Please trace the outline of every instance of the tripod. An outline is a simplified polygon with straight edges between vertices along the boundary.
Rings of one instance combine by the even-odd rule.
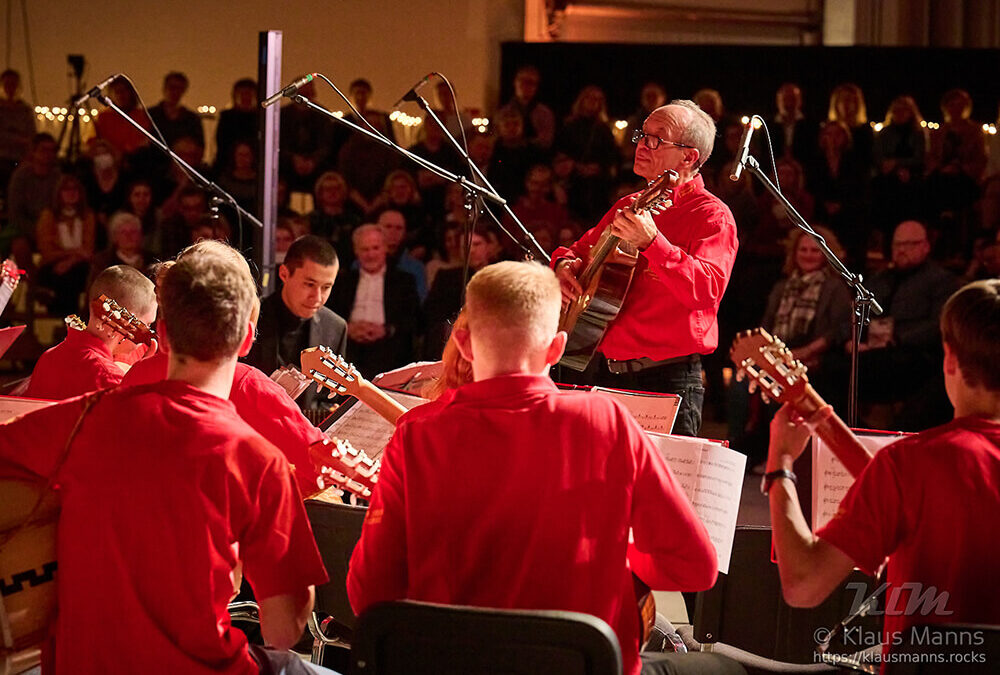
[[[69,129],[69,135],[65,155],[67,163],[74,166],[81,156],[81,145],[80,116],[77,109],[69,109],[57,140],[57,147],[61,149]],[[74,92],[69,99],[70,105],[80,97],[83,92],[82,85],[82,77],[85,65],[85,59],[83,55],[75,55],[71,54],[66,57],[71,70],[69,74],[73,79],[74,87]]]

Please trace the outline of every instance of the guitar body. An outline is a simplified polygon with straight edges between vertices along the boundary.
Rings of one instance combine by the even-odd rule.
[[[618,316],[631,283],[635,266],[617,263],[605,263],[596,274],[590,285],[578,299],[565,308],[561,317],[559,329],[568,332],[567,345],[560,364],[578,371],[586,369],[613,320]]]
[[[39,496],[40,486],[18,481],[0,481],[0,491],[4,496],[4,504],[0,516],[0,638],[0,672],[19,672],[36,664],[40,654],[40,646],[45,639],[56,609],[56,539],[58,515],[58,503],[55,493],[48,492],[30,523],[24,524],[25,519],[32,513]]]

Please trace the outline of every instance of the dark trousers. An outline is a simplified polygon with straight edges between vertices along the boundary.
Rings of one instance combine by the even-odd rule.
[[[596,374],[595,384],[613,388],[675,394],[681,396],[681,403],[672,433],[676,435],[697,436],[701,426],[704,397],[705,392],[702,375],[701,359],[695,355],[690,361],[649,368],[630,373],[615,374],[609,371],[605,359],[599,357],[599,367]]]

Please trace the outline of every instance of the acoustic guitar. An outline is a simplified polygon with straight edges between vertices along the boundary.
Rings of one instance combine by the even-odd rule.
[[[155,352],[158,345],[158,337],[154,330],[119,303],[103,294],[91,301],[91,309],[92,315],[96,316],[106,325],[123,337],[137,345],[145,345],[150,349],[150,353]]]
[[[730,351],[730,357],[741,373],[751,381],[765,398],[781,403],[790,403],[803,417],[808,418],[827,404],[808,382],[806,367],[794,358],[792,353],[781,340],[760,328],[737,334]],[[836,414],[832,414],[815,426],[815,432],[830,448],[851,475],[857,477],[873,457],[848,427]]]
[[[377,483],[381,462],[369,457],[364,451],[354,448],[348,440],[332,439],[324,439],[309,446],[309,454],[314,464],[320,468],[319,486],[321,490],[331,487],[338,487],[366,500],[371,498],[372,491]]]
[[[13,260],[8,259],[0,263],[0,315],[4,311],[12,295],[18,284],[23,271],[18,269]]]
[[[325,388],[337,394],[353,396],[372,409],[390,423],[395,425],[398,419],[407,409],[376,386],[364,379],[354,366],[328,348],[322,345],[303,350],[300,355],[302,373],[316,382],[318,392]]]
[[[568,333],[567,345],[560,364],[582,372],[591,361],[608,328],[620,311],[631,283],[639,253],[634,247],[611,234],[608,227],[590,250],[587,261],[577,278],[583,292],[577,299],[564,307],[560,317],[559,329]],[[648,211],[656,215],[672,205],[673,188],[678,180],[678,173],[668,170],[649,183],[647,187],[627,208],[633,212]]]

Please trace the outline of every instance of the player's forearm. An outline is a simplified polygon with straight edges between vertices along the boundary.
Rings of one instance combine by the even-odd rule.
[[[266,598],[260,601],[261,632],[266,644],[281,650],[287,650],[296,644],[301,637],[314,603],[314,588],[309,586],[300,591]]]
[[[815,587],[816,575],[816,539],[804,518],[794,484],[788,479],[779,479],[772,483],[769,494],[772,535],[777,558],[782,589],[786,602],[793,606],[814,606],[826,596],[817,597],[819,590]]]

